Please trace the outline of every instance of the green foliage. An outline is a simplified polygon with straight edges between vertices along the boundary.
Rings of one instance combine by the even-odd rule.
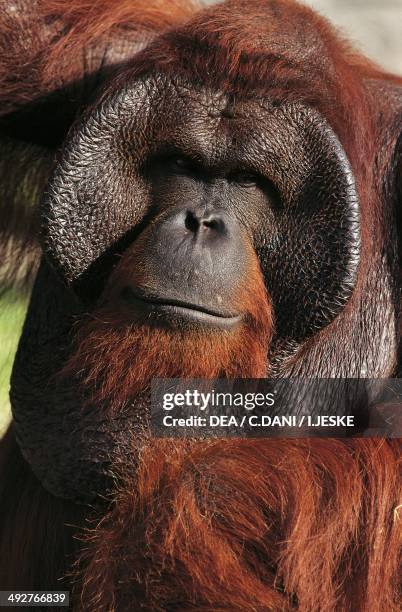
[[[9,421],[10,416],[9,397],[9,383],[12,365],[23,323],[27,306],[27,298],[13,291],[9,291],[0,296],[0,435],[3,433]]]

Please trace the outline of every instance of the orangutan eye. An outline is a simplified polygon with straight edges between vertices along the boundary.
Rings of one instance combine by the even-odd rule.
[[[232,180],[237,183],[241,186],[247,187],[251,187],[256,185],[260,182],[259,176],[250,172],[246,171],[238,171],[232,175]]]
[[[192,165],[190,161],[184,157],[179,156],[176,156],[169,158],[168,164],[172,171],[179,172],[187,172],[191,170],[192,169]]]

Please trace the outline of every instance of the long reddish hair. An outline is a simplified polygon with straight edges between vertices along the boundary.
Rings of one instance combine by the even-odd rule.
[[[126,468],[112,508],[93,529],[86,531],[82,555],[77,565],[77,593],[81,592],[84,610],[93,612],[130,610],[242,610],[268,611],[291,610],[310,611],[397,612],[400,608],[401,494],[400,477],[401,441],[307,439],[303,440],[232,440],[188,441],[152,440],[142,449],[138,470]]]
[[[343,612],[399,612],[401,599],[401,440],[349,440],[315,439],[307,440],[224,440],[195,441],[147,440],[131,465],[115,466],[118,484],[113,500],[83,530],[74,573],[74,608],[81,611],[167,610]],[[263,92],[268,79],[278,99],[301,99],[316,106],[338,134],[356,175],[366,222],[362,230],[364,245],[379,239],[373,235],[384,186],[391,186],[391,160],[399,132],[390,129],[392,113],[382,96],[363,86],[366,79],[402,84],[401,79],[386,74],[351,49],[318,14],[291,1],[240,0],[197,16],[192,25],[144,52],[142,68],[182,69],[222,83]],[[93,57],[103,59],[102,49],[115,39],[149,39],[172,26],[186,22],[195,8],[188,0],[98,0],[46,0],[30,5],[23,16],[5,11],[0,16],[0,99],[2,116],[83,76],[83,51],[90,46]],[[1,582],[3,588],[54,589],[72,555],[72,525],[82,525],[94,511],[52,497],[38,482],[23,459],[11,428],[0,449]],[[139,347],[137,334],[115,312],[103,307],[79,332],[75,355],[68,366],[93,389],[93,398],[108,399],[114,392],[121,402],[154,374],[176,375],[186,364],[165,357],[174,339],[163,333]],[[230,350],[192,338],[193,365],[212,376],[216,362],[226,375],[246,373],[246,362],[237,343]],[[261,322],[268,343],[271,324],[268,296],[255,290],[256,304],[264,305]],[[259,376],[266,364],[256,333],[249,338],[247,358],[257,346],[259,357],[251,373]],[[284,53],[271,53],[267,59],[258,47],[269,33]],[[145,365],[133,375],[127,356],[137,346]],[[186,38],[198,43],[179,57],[175,45]],[[1,221],[10,221],[9,198],[4,198]],[[371,251],[363,254],[361,274],[372,264]],[[200,48],[207,48],[210,68],[207,72]],[[21,228],[21,215],[14,214],[13,227]],[[223,362],[233,365],[236,355],[237,369],[222,368]],[[28,45],[24,34],[29,21],[31,36]],[[289,32],[300,45],[288,45]],[[250,54],[251,62],[244,62],[243,50]],[[264,35],[255,37],[256,24]],[[198,350],[209,358],[198,359]]]

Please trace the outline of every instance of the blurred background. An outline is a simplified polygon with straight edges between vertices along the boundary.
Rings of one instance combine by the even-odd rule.
[[[345,36],[352,40],[358,48],[387,69],[402,75],[402,0],[305,0],[305,3],[313,7],[328,18],[341,29]],[[14,292],[9,292],[0,296],[0,435],[4,431],[9,419],[9,404],[8,399],[10,371],[24,317],[27,302],[26,298]],[[216,0],[204,0],[208,4],[212,4]]]

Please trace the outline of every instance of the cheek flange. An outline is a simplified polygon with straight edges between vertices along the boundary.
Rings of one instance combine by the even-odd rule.
[[[67,284],[75,288],[84,286],[100,259],[140,223],[146,214],[149,200],[148,188],[141,176],[140,168],[149,145],[145,128],[152,103],[151,89],[144,81],[140,81],[125,95],[121,92],[103,101],[83,120],[74,127],[60,154],[58,162],[50,181],[40,209],[42,247],[47,259]],[[136,134],[136,147],[130,147],[129,155],[123,149],[129,120],[131,121],[130,130]]]
[[[297,103],[288,103],[277,108],[268,104],[260,118],[256,113],[254,124],[259,125],[260,152],[256,149],[266,174],[278,188],[283,199],[282,206],[275,213],[275,239],[271,239],[268,228],[259,254],[268,290],[273,299],[277,337],[300,342],[332,321],[345,305],[352,294],[356,282],[360,253],[360,207],[352,169],[339,140],[329,125],[317,111]],[[41,207],[42,243],[46,257],[66,282],[76,290],[91,287],[91,279],[98,280],[99,272],[106,269],[105,259],[139,226],[152,206],[152,188],[142,176],[141,168],[151,148],[166,136],[165,132],[172,119],[168,114],[171,95],[181,87],[163,78],[151,77],[135,82],[125,94],[120,92],[106,99],[72,132],[53,175]],[[179,91],[187,91],[189,108],[194,94],[188,85]],[[159,116],[162,107],[166,116],[165,127]],[[244,152],[240,141],[239,159]],[[243,140],[252,142],[252,134]]]
[[[118,142],[125,134],[110,126],[119,114],[111,110],[119,107],[109,101],[107,106],[96,109],[85,122],[74,130],[63,152],[42,205],[42,240],[46,258],[41,267],[15,364],[12,385],[12,400],[16,435],[25,457],[40,480],[54,495],[86,502],[113,483],[111,460],[115,452],[125,455],[128,464],[134,465],[136,459],[129,442],[135,439],[137,448],[143,443],[144,423],[149,405],[143,397],[136,402],[135,418],[123,413],[111,418],[98,410],[86,412],[75,385],[60,386],[54,378],[66,362],[71,348],[71,322],[81,313],[82,303],[70,289],[83,281],[107,250],[144,218],[148,194],[140,179],[139,166],[146,153],[150,134],[143,128],[152,107],[150,89],[140,83],[127,99],[119,100],[120,111],[135,117],[132,122],[137,128],[129,172],[121,165],[124,155],[114,157]],[[295,185],[291,175],[283,172],[281,190],[285,195],[282,208],[276,215],[277,240],[267,243],[258,253],[275,311],[276,335],[301,341],[305,336],[329,323],[344,306],[355,286],[360,254],[359,204],[352,171],[343,149],[330,127],[315,111],[295,105],[281,107],[276,120],[284,135],[290,123],[302,144],[305,161],[296,167],[298,189],[287,189],[287,185]],[[281,145],[280,154],[291,173],[292,151],[285,142]],[[274,112],[269,119],[275,127]],[[272,169],[273,182],[279,184]]]
[[[346,154],[337,137],[326,121],[313,109],[295,104],[282,106],[279,116],[273,115],[272,122],[277,137],[288,133],[288,138],[283,140],[281,155],[285,167],[276,177],[274,166],[271,171],[274,181],[279,185],[283,199],[281,208],[275,212],[274,240],[267,239],[259,250],[268,289],[272,297],[275,311],[277,336],[281,339],[290,339],[299,343],[330,323],[344,307],[351,296],[356,285],[360,256],[360,205],[353,172]],[[298,159],[299,163],[292,167],[291,159]],[[296,147],[302,149],[302,160],[299,151],[295,151]],[[286,132],[286,125],[293,127]]]

